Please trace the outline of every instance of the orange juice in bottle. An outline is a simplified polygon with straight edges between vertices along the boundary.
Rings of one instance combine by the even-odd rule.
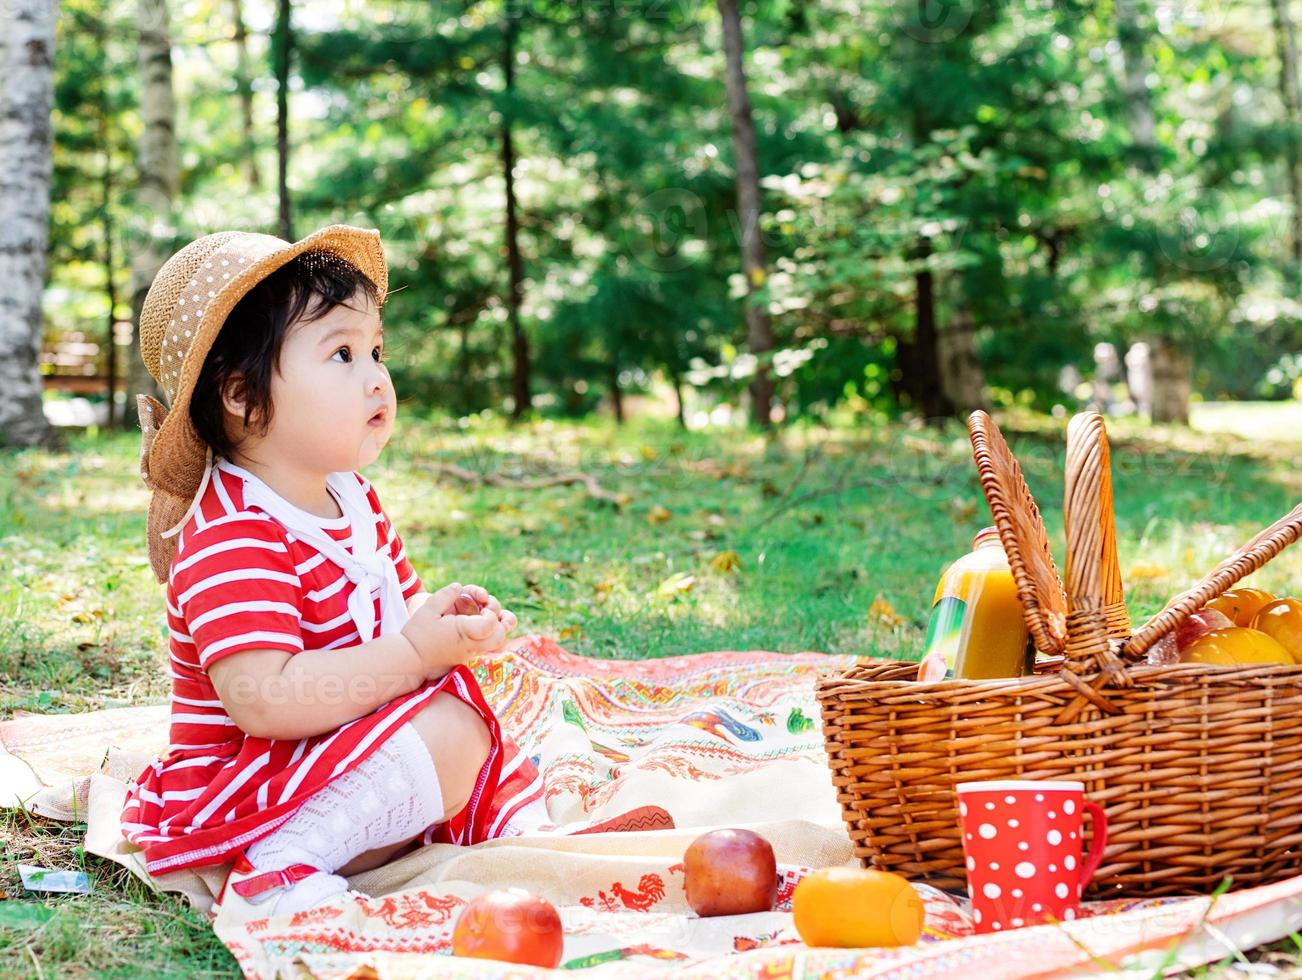
[[[1032,672],[1035,652],[1028,645],[1028,633],[1012,573],[995,527],[987,527],[975,536],[972,551],[955,561],[943,575],[936,590],[918,680],[931,681],[957,677],[970,679],[1012,677]]]

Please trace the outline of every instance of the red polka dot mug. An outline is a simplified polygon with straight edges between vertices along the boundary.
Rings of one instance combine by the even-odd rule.
[[[1107,820],[1099,805],[1083,800],[1083,783],[1072,781],[1007,780],[959,783],[956,787],[975,932],[984,933],[1076,918],[1082,893],[1100,863],[1106,842]],[[1092,842],[1084,858],[1082,817],[1087,811],[1092,819]]]

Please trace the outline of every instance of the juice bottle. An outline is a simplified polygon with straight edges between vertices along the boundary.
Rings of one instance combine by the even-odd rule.
[[[974,679],[1019,676],[1033,672],[1035,650],[1028,643],[1028,633],[1012,573],[996,529],[988,526],[975,536],[972,551],[955,561],[940,579],[934,599],[918,680],[931,681],[954,677]]]

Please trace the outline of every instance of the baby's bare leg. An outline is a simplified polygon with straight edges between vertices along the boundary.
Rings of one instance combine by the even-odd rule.
[[[491,749],[491,740],[487,727],[475,709],[446,692],[434,696],[432,703],[413,718],[410,723],[422,739],[435,765],[441,789],[445,819],[455,816],[468,804],[481,770]]]

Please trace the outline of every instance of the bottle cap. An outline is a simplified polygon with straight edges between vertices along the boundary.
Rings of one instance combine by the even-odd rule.
[[[982,547],[992,545],[998,545],[1002,548],[1002,543],[999,537],[997,526],[989,526],[979,531],[974,538],[972,544],[973,550]]]

